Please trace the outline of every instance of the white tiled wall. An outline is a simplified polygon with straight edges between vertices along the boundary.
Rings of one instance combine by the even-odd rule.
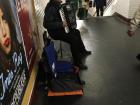
[[[111,6],[110,4],[110,8],[109,6],[108,10],[105,11],[105,16],[111,15],[116,12],[127,18],[132,18],[136,10],[140,4],[140,0],[113,0],[114,4],[113,2]]]
[[[126,17],[128,17],[129,9],[129,0],[118,0],[116,4],[116,11],[114,11]]]
[[[128,15],[130,19],[131,18],[133,17],[135,12],[140,5],[140,0],[130,0],[129,13]]]
[[[111,15],[116,11],[118,0],[114,0],[110,2],[112,3],[108,5],[110,7],[106,7],[108,8],[104,11],[104,16],[110,16]]]
[[[41,47],[40,50],[42,50],[44,45],[43,39],[43,35],[42,35],[45,29],[44,30],[43,24],[44,10],[49,0],[34,0],[35,10],[36,14],[37,26],[38,24],[39,38],[41,39],[39,39],[41,43],[39,44],[41,44],[40,47]]]

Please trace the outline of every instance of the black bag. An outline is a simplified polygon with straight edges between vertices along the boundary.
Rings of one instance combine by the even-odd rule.
[[[87,17],[87,11],[85,7],[80,7],[82,8],[79,8],[77,15],[78,18],[82,20],[82,19],[86,19]]]
[[[79,75],[77,75],[74,73],[64,73],[60,72],[62,73],[58,73],[58,77],[57,78],[53,78],[50,82],[50,89],[55,92],[66,92],[80,90],[82,89],[82,85],[80,80]]]
[[[46,83],[45,82],[47,78],[46,75],[46,70],[45,65],[43,59],[40,59],[39,63],[38,64],[38,73],[37,80],[40,82]]]

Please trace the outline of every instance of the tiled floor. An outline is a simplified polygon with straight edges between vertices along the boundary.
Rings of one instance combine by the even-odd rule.
[[[140,105],[140,63],[135,57],[139,52],[140,54],[140,28],[137,32],[136,35],[131,38],[126,33],[128,27],[127,26],[124,21],[115,16],[111,16],[109,17],[89,18],[89,19],[82,21],[83,20],[78,20],[78,28],[80,29],[83,40],[87,49],[92,51],[92,55],[88,56],[86,60],[86,63],[88,67],[88,70],[82,71],[81,72],[81,78],[86,81],[86,85],[84,87],[84,96],[80,97],[76,96],[58,97],[47,97],[47,92],[41,87],[39,85],[36,91],[36,98],[34,101],[35,105]]]

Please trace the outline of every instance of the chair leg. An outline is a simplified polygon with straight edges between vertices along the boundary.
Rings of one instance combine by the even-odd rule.
[[[68,51],[68,49],[67,48],[65,49],[65,47],[69,47],[65,45],[65,42],[62,41],[59,41],[59,46],[57,52],[59,55],[60,58],[64,58],[65,59],[67,57],[71,58],[71,52]],[[66,49],[67,49],[67,50]],[[68,53],[69,52],[69,53]]]
[[[61,58],[63,58],[63,56],[62,45],[61,40],[60,43],[60,50]]]

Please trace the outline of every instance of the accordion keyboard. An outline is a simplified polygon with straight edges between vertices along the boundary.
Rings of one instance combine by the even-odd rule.
[[[62,7],[59,11],[62,21],[66,22],[67,23],[66,19],[63,8]],[[65,27],[64,28],[66,33],[69,33],[69,27],[67,26]]]

